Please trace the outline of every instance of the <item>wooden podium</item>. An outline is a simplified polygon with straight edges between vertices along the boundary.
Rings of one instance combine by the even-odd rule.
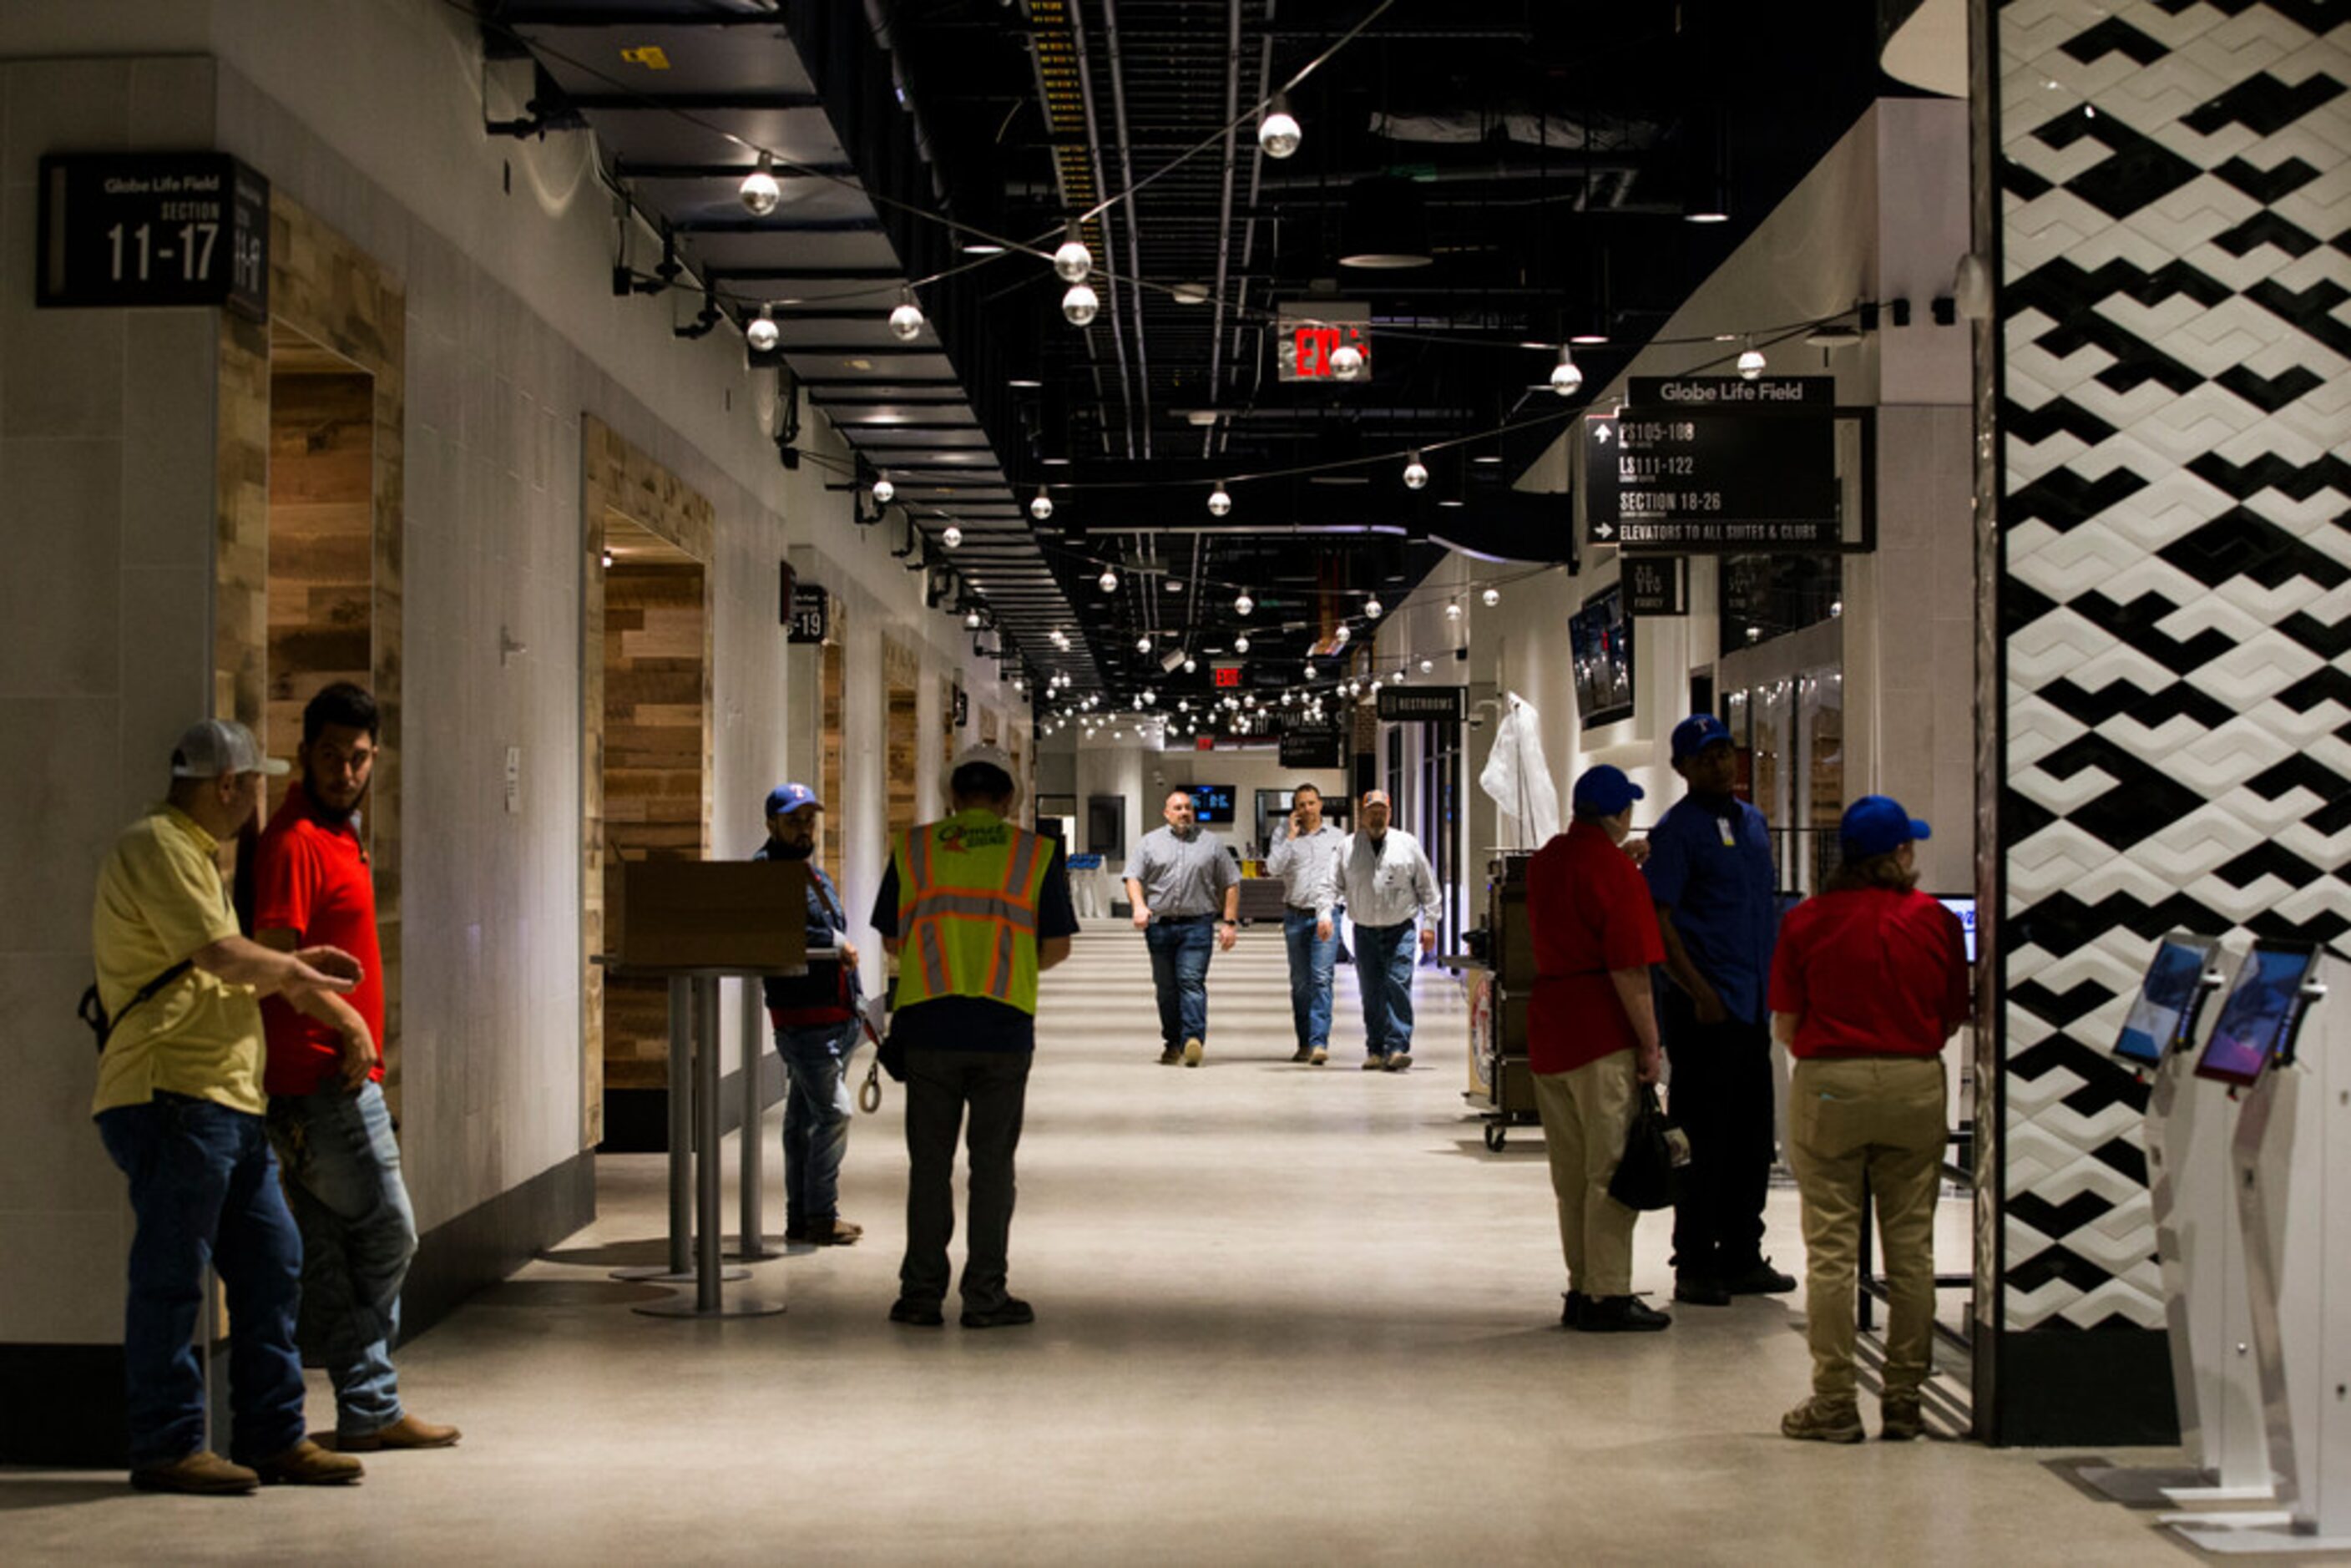
[[[645,1314],[699,1318],[768,1315],[784,1312],[782,1302],[726,1302],[723,1297],[720,1144],[721,1138],[718,996],[721,977],[740,976],[747,991],[764,976],[806,974],[806,870],[797,862],[646,861],[627,862],[609,928],[612,938],[608,965],[618,973],[666,979],[669,1002],[669,1092],[670,1260],[662,1279],[693,1279],[696,1291],[633,1309]],[[755,1144],[758,1136],[755,1084],[761,1042],[756,1031],[745,1037],[743,1138]]]

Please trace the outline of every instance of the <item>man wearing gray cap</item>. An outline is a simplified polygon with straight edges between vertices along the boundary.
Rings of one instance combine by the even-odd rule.
[[[134,1218],[123,1337],[131,1481],[140,1490],[202,1493],[249,1492],[263,1481],[323,1485],[358,1480],[361,1464],[306,1439],[302,1371],[294,1338],[302,1252],[265,1127],[263,996],[277,995],[324,1022],[361,976],[358,960],[331,946],[277,953],[241,935],[217,866],[217,848],[255,817],[265,775],[288,772],[286,762],[267,759],[242,724],[209,718],[186,730],[172,753],[170,794],[120,834],[99,873],[91,930],[103,1038],[92,1111],[109,1154],[128,1177]],[[192,1339],[210,1263],[219,1269],[231,1320],[232,1462],[204,1448],[204,1385]]]

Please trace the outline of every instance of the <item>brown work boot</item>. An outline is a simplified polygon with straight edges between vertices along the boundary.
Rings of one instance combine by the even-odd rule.
[[[371,1434],[337,1437],[336,1449],[342,1453],[371,1452],[391,1449],[416,1449],[455,1447],[462,1435],[455,1426],[425,1422],[411,1414],[403,1414],[397,1421]]]
[[[365,1471],[359,1459],[330,1451],[306,1438],[278,1454],[255,1461],[251,1469],[264,1484],[340,1485],[359,1482]]]
[[[1925,1433],[1921,1400],[1915,1393],[1907,1396],[1897,1394],[1888,1394],[1881,1398],[1881,1438],[1887,1441],[1907,1441],[1921,1437]]]
[[[134,1468],[130,1473],[130,1484],[138,1490],[204,1495],[244,1495],[256,1490],[261,1479],[255,1470],[234,1463],[209,1450],[200,1450],[172,1462]]]
[[[828,1220],[815,1220],[809,1223],[804,1239],[808,1244],[820,1247],[850,1245],[857,1241],[863,1234],[862,1228],[852,1222],[835,1218]]]

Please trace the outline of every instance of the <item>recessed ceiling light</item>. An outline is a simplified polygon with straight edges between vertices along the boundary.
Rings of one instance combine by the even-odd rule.
[[[1482,454],[1473,457],[1471,461],[1476,464],[1482,465],[1499,465],[1504,459],[1498,454]]]
[[[1042,464],[1046,465],[1061,466],[1071,465],[1071,460],[1065,456],[1049,456],[1041,459]]]
[[[1452,508],[1460,508],[1466,507],[1466,501],[1457,498],[1442,498],[1437,503],[1440,507]]]
[[[1606,344],[1610,340],[1604,333],[1582,333],[1571,336],[1570,342],[1574,345],[1583,346]]]
[[[987,256],[1004,254],[1006,247],[998,244],[983,241],[970,241],[964,244],[961,248],[963,254],[974,256]]]
[[[1030,378],[1015,378],[1008,381],[1008,386],[1017,389],[1034,389],[1040,388],[1042,384],[1041,381]]]

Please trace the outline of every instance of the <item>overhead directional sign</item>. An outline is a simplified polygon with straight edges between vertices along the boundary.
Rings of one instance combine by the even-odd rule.
[[[1683,616],[1688,614],[1688,558],[1684,556],[1649,555],[1627,555],[1622,563],[1621,574],[1626,613],[1635,617]]]
[[[1632,380],[1631,400],[1617,415],[1585,420],[1586,519],[1588,542],[1636,551],[1833,551],[1844,548],[1835,464],[1833,378]]]
[[[47,155],[41,159],[36,300],[43,308],[222,306],[256,321],[267,321],[269,183],[242,162],[222,152],[174,152]]]
[[[1460,723],[1465,716],[1466,687],[1459,685],[1439,686],[1407,686],[1385,685],[1376,695],[1376,715],[1381,720],[1393,722],[1412,720]]]

